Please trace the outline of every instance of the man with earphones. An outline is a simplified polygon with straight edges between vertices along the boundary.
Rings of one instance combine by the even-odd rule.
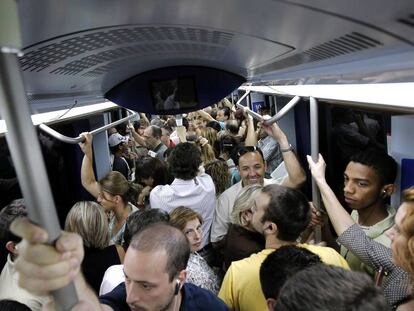
[[[299,190],[279,185],[274,184],[265,186],[255,198],[252,210],[252,218],[251,223],[256,231],[262,233],[265,238],[265,249],[260,252],[242,260],[236,261],[231,264],[225,276],[218,296],[224,301],[231,310],[236,311],[260,311],[267,310],[267,304],[261,288],[259,274],[261,264],[266,258],[270,254],[282,246],[287,245],[294,245],[305,248],[320,257],[322,262],[344,268],[349,268],[347,263],[341,255],[331,248],[306,244],[301,244],[297,242],[300,235],[309,225],[311,218],[311,207],[305,196]]]
[[[395,189],[395,182],[397,171],[397,164],[395,160],[384,151],[376,148],[362,151],[352,156],[344,172],[344,189],[343,187],[344,200],[347,206],[352,209],[351,215],[354,221],[358,223],[364,231],[367,236],[384,245],[389,247],[391,242],[389,238],[384,233],[394,225],[394,218],[396,210],[387,204],[387,199],[391,196]],[[362,262],[359,258],[342,246],[341,253],[346,259],[352,270],[361,271],[366,273],[373,277],[375,273],[374,269]]]
[[[16,267],[20,274],[20,284],[24,285],[27,290],[34,292],[47,293],[67,285],[70,281],[74,281],[79,299],[79,303],[75,306],[75,310],[110,310],[121,311],[126,310],[141,311],[177,311],[198,310],[202,311],[219,310],[228,310],[225,304],[212,293],[186,282],[186,267],[190,253],[190,249],[187,239],[181,231],[167,224],[159,223],[151,225],[133,237],[124,259],[124,266],[125,282],[120,284],[112,291],[98,299],[86,283],[80,271],[80,264],[83,258],[83,247],[81,238],[77,235],[72,233],[65,233],[56,241],[55,248],[44,244],[47,240],[47,236],[44,230],[31,224],[26,220],[21,219],[12,224],[12,231],[24,239],[21,249],[21,255],[16,263]],[[45,310],[54,310],[52,305],[48,305]]]

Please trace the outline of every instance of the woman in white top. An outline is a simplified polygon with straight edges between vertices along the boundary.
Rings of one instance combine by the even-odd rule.
[[[182,231],[188,239],[190,245],[191,251],[190,257],[187,266],[187,282],[191,283],[211,291],[215,294],[217,294],[220,288],[220,281],[218,276],[208,264],[204,258],[197,253],[197,252],[201,247],[203,233],[201,227],[203,221],[201,216],[190,208],[184,207],[181,206],[173,210],[170,214],[170,223]]]
[[[109,215],[109,231],[112,244],[121,244],[125,225],[125,221],[129,214],[138,209],[129,201],[135,201],[138,196],[136,188],[133,184],[128,182],[126,178],[120,173],[116,171],[110,172],[97,183],[93,169],[92,135],[88,133],[81,133],[85,138],[84,142],[79,144],[85,155],[83,159],[81,170],[81,181],[83,186],[90,194],[96,198],[99,203]]]

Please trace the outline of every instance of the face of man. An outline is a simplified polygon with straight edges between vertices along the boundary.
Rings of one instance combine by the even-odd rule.
[[[168,148],[170,144],[170,134],[166,129],[163,128],[161,129],[162,133],[161,140]]]
[[[169,310],[173,307],[177,297],[174,293],[176,280],[170,282],[168,274],[166,270],[167,256],[166,252],[163,250],[148,252],[144,252],[136,250],[131,247],[127,251],[124,262],[125,283],[127,295],[126,301],[132,311],[164,311]]]
[[[378,202],[381,198],[382,185],[380,184],[380,180],[374,169],[365,165],[351,161],[347,166],[344,175],[344,193],[345,201],[351,209],[359,210],[367,208]]]
[[[248,152],[239,158],[239,163],[238,167],[240,176],[242,180],[242,185],[245,186],[254,184],[258,184],[263,185],[264,178],[265,174],[266,166],[259,152]]]
[[[261,192],[256,195],[256,196],[254,200],[254,205],[252,208],[252,216],[251,223],[254,229],[258,232],[263,234],[267,224],[266,223],[262,223],[262,218],[270,202],[270,196],[265,193]]]
[[[157,139],[154,138],[152,134],[152,129],[151,127],[147,127],[144,131],[143,136],[145,140],[146,146],[149,149],[153,149],[157,147]]]

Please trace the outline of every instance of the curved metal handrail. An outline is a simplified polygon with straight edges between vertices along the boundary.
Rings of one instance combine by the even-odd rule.
[[[288,112],[300,101],[300,97],[298,96],[296,96],[286,104],[279,112],[269,119],[263,122],[269,125],[279,120]]]
[[[57,139],[63,142],[71,144],[76,144],[84,141],[85,140],[84,136],[79,135],[79,136],[74,138],[63,135],[51,128],[45,124],[40,124],[39,127],[41,130],[47,133]],[[96,129],[91,131],[90,134],[95,135],[115,126],[116,126],[136,117],[138,113],[128,110],[131,114],[126,117]]]

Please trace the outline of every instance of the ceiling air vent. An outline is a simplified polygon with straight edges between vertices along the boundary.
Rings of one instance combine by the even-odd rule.
[[[65,75],[73,75],[99,64],[104,64],[110,60],[114,61],[132,55],[138,56],[143,54],[164,52],[166,54],[176,51],[192,52],[196,55],[209,53],[209,57],[218,57],[223,48],[227,48],[233,38],[233,34],[225,32],[197,28],[175,27],[126,26],[121,28],[113,28],[90,32],[83,32],[50,40],[47,44],[37,48],[33,46],[24,50],[25,54],[19,59],[22,71],[39,72],[53,65],[59,68],[52,68],[51,73]]]
[[[384,45],[379,41],[357,32],[353,32],[311,48],[295,55],[293,55],[282,60],[252,70],[254,74],[259,74],[282,69],[303,64],[335,57],[368,49]]]
[[[399,20],[397,21],[403,24],[412,28],[414,28],[414,14],[410,14],[410,15],[404,18],[397,19]]]

